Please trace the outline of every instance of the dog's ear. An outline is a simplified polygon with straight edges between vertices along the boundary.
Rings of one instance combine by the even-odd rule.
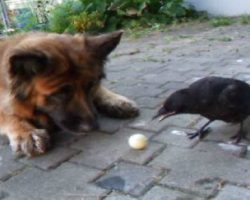
[[[87,37],[85,41],[85,44],[88,51],[89,51],[97,57],[101,59],[105,59],[115,48],[119,43],[123,32],[121,29],[120,31],[116,31],[111,33],[105,34],[104,34],[97,36]]]
[[[10,67],[9,72],[11,76],[18,76],[20,77],[29,79],[38,74],[44,73],[47,70],[50,60],[43,52],[35,50],[31,51],[30,50],[28,51],[16,51],[10,56],[9,61]]]

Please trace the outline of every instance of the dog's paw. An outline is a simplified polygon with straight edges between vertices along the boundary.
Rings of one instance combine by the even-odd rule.
[[[123,96],[119,95],[117,95],[116,98],[114,98],[110,99],[110,101],[105,103],[98,106],[98,110],[99,110],[103,113],[111,117],[120,118],[130,118],[135,117],[139,115],[139,109],[136,103],[133,101]]]
[[[22,136],[19,135],[15,137],[10,138],[10,144],[13,151],[18,154],[24,154],[29,157],[33,157],[32,156],[45,153],[48,149],[50,145],[50,138],[46,130],[42,129],[33,129],[33,130],[25,134],[25,136],[22,135]]]

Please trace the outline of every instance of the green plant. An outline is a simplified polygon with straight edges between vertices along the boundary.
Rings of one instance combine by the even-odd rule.
[[[96,12],[89,13],[85,12],[79,13],[81,14],[77,16],[73,16],[71,19],[72,22],[74,27],[77,32],[83,32],[87,30],[91,31],[91,30],[93,31],[97,29],[102,29],[104,26],[104,24],[102,20],[101,19],[101,14],[95,11]]]
[[[36,29],[39,29],[39,25],[36,18],[35,14],[33,14],[31,10],[27,8],[22,9],[18,10],[18,12],[15,16],[13,20],[15,25],[17,29],[24,31],[28,31]]]
[[[212,18],[211,21],[211,25],[215,27],[223,26],[227,26],[233,24],[234,22],[232,18],[224,17],[215,17],[217,18]]]
[[[183,5],[183,0],[108,0],[65,0],[63,3],[52,9],[49,18],[49,27],[52,32],[70,32],[109,31],[124,27],[127,28],[153,27],[157,24],[167,24],[180,19],[191,15],[190,9]]]
[[[49,30],[60,33],[65,32],[71,32],[75,31],[75,30],[71,22],[73,16],[76,16],[80,14],[80,13],[85,10],[82,7],[82,6],[81,2],[77,1],[71,1],[67,0],[61,4],[58,5],[51,9],[49,16]]]
[[[241,15],[239,19],[241,24],[246,24],[244,25],[250,24],[250,16],[248,15],[242,15],[242,17]]]

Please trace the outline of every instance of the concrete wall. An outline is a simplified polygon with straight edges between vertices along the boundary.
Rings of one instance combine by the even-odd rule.
[[[207,11],[210,14],[215,15],[232,16],[236,16],[246,14],[250,14],[250,0],[185,0],[187,3],[193,5],[196,9],[200,11],[203,10]]]

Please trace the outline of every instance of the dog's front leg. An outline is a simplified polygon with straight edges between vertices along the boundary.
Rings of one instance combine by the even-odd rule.
[[[103,113],[111,117],[124,118],[136,117],[139,113],[139,111],[138,107],[135,102],[121,95],[115,93],[109,90],[100,84],[96,89],[93,96],[94,98],[94,103],[97,109],[98,110]]]
[[[19,153],[24,154],[30,157],[31,156],[44,153],[48,149],[49,145],[49,136],[46,131],[45,129],[37,129],[25,120],[17,116],[13,115],[9,115],[2,112],[0,112],[0,120],[1,134],[6,135],[9,139],[10,145],[12,149],[15,153]]]

